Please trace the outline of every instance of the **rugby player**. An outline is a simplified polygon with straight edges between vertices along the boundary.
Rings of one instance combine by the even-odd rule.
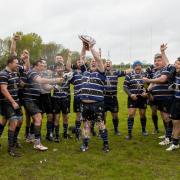
[[[130,140],[132,137],[132,131],[134,122],[134,118],[136,113],[137,108],[139,109],[140,121],[141,121],[142,131],[143,136],[147,136],[148,134],[146,131],[146,117],[147,99],[147,94],[145,90],[144,83],[142,78],[146,76],[146,72],[145,74],[142,70],[142,64],[141,62],[137,60],[138,61],[134,61],[133,66],[134,71],[126,75],[123,87],[124,87],[124,91],[127,93],[128,97],[128,121],[127,119],[128,127],[128,134],[126,137],[127,140]]]
[[[99,56],[99,53],[94,50],[93,45],[95,44],[89,43],[89,48],[93,56],[93,58],[90,65],[90,69],[88,72],[87,68],[84,63],[85,59],[85,54],[86,50],[85,45],[83,42],[83,47],[81,53],[81,69],[83,73],[82,78],[81,91],[80,95],[81,103],[81,110],[83,122],[82,137],[83,135],[83,143],[80,149],[84,152],[88,150],[88,147],[90,135],[90,130],[91,122],[92,120],[96,122],[97,126],[99,129],[100,134],[103,141],[103,151],[105,152],[109,152],[108,135],[108,133],[105,125],[103,120],[104,118],[104,96],[103,92],[104,90],[105,76],[103,63]]]

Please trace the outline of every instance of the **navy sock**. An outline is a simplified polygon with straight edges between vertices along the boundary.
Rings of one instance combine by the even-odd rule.
[[[54,133],[55,125],[53,121],[52,124],[52,133]]]
[[[93,119],[91,122],[91,132],[94,132],[94,129],[95,123]]]
[[[63,124],[64,134],[67,134],[68,126],[68,124],[64,123]]]
[[[0,124],[0,136],[1,136],[4,130],[5,125]]]
[[[10,130],[8,130],[8,148],[9,150],[13,148],[14,146],[14,131]]]
[[[52,122],[51,121],[47,121],[46,125],[47,131],[47,136],[51,136],[50,135],[52,132]]]
[[[108,134],[107,129],[103,129],[105,130],[100,130],[101,134],[100,132],[101,136],[101,137],[103,141],[104,146],[105,145],[108,145]]]
[[[155,129],[158,130],[158,116],[156,115],[152,115],[152,119],[154,124]]]
[[[30,127],[28,126],[26,126],[25,134],[26,138],[28,136],[30,131]]]
[[[56,138],[59,138],[59,125],[54,125],[55,133]]]
[[[84,138],[83,141],[83,145],[87,147],[89,142],[89,138]]]
[[[77,130],[80,129],[81,125],[81,121],[77,120],[76,119],[75,126]]]
[[[31,123],[30,128],[30,134],[34,134],[35,133],[34,130],[34,123]]]
[[[179,141],[179,139],[177,139],[173,138],[173,143],[174,145],[178,145]]]
[[[14,144],[18,143],[17,142],[17,138],[21,127],[16,127],[14,134]]]
[[[118,118],[116,119],[111,120],[113,121],[114,129],[115,132],[119,131],[118,130],[119,121]]]
[[[142,128],[142,132],[145,132],[146,130],[146,117],[144,117],[140,119]]]
[[[134,122],[134,118],[132,118],[128,117],[128,123],[127,121],[128,125],[128,134],[131,135],[132,133],[133,126]]]
[[[77,120],[76,119],[75,125],[76,129],[76,133],[79,134],[80,133],[81,121]]]
[[[35,139],[40,139],[41,137],[41,126],[38,126],[34,125],[34,129]]]
[[[169,138],[171,140],[172,133],[173,127],[172,121],[171,121],[167,123],[166,136],[166,138]]]

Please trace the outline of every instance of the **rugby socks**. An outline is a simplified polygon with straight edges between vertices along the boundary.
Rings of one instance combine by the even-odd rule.
[[[76,136],[79,136],[80,132],[81,122],[80,120],[76,120],[75,123],[76,132]]]
[[[83,138],[83,144],[86,148],[87,146],[88,148],[89,138]]]
[[[8,151],[11,151],[14,146],[14,131],[13,131],[9,129],[8,132]]]
[[[55,137],[58,138],[59,138],[59,125],[54,125],[55,133]]]
[[[47,121],[46,125],[47,131],[47,137],[49,137],[52,132],[52,121]]]
[[[179,139],[177,139],[173,138],[173,143],[174,145],[178,145],[179,143]]]
[[[52,133],[54,133],[55,125],[53,121],[52,124]]]
[[[25,135],[26,139],[27,138],[30,132],[30,127],[28,126],[26,126]]]
[[[5,125],[0,124],[0,136],[1,136],[4,130]]]
[[[103,145],[108,145],[108,134],[107,129],[102,129],[104,130],[100,130],[101,137],[103,141]]]
[[[95,123],[93,119],[91,122],[91,132],[94,137],[96,134],[94,129]]]
[[[142,128],[142,132],[145,132],[146,130],[146,117],[144,117],[140,119]]]
[[[173,127],[172,121],[169,121],[167,124],[166,134],[166,138],[169,138],[170,141],[171,139]]]
[[[111,120],[113,121],[114,129],[115,132],[118,132],[118,126],[119,122],[118,118],[116,119]]]
[[[105,116],[103,120],[105,125],[106,125],[106,119]]]
[[[17,142],[17,139],[19,138],[17,138],[20,131],[21,127],[19,127],[17,126],[14,133],[14,146]]]
[[[30,134],[34,134],[35,133],[34,130],[34,123],[31,123],[30,128]]]
[[[34,125],[34,129],[35,139],[40,139],[41,137],[41,126],[38,126]]]
[[[4,130],[5,125],[0,124],[0,138]],[[1,143],[0,146],[1,148]]]
[[[158,130],[159,129],[158,126],[158,116],[156,115],[152,115],[152,119],[154,124],[155,129]]]
[[[128,117],[128,123],[127,121],[128,125],[128,134],[131,135],[132,133],[133,126],[134,122],[134,118],[132,118]]]
[[[62,133],[64,133],[64,137],[67,138],[67,133],[68,127],[68,123],[63,123],[63,128],[64,132]]]

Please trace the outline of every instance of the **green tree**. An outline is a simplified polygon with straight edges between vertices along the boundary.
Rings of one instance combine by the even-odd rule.
[[[60,44],[56,44],[55,42],[50,42],[47,44],[42,44],[42,51],[41,56],[46,59],[47,59],[48,64],[51,64],[53,61],[55,57],[58,53],[60,53],[63,48],[64,47]]]
[[[30,54],[30,58],[31,62],[32,62],[40,58],[41,57],[42,47],[42,40],[40,36],[38,34],[34,33],[30,33],[23,35],[23,33],[22,32],[18,32],[16,33],[21,34],[21,40],[17,42],[17,54],[20,55],[24,49],[27,49],[28,50]]]

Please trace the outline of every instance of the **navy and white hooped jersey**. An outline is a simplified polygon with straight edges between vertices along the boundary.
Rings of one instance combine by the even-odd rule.
[[[125,76],[125,80],[123,86],[123,87],[128,89],[129,90],[131,94],[142,94],[145,90],[144,86],[144,82],[142,78],[147,76],[145,72],[135,73],[134,71],[130,73]]]
[[[176,75],[175,75],[173,84],[174,96],[175,98],[180,99],[180,73],[176,73]]]
[[[63,81],[61,85],[56,85],[54,89],[53,96],[53,98],[61,99],[68,98],[70,94],[70,81],[65,81],[64,83]],[[61,77],[56,74],[53,76],[59,78],[57,77]]]
[[[35,81],[35,79],[39,76],[41,75],[36,71],[34,70],[30,70],[27,72],[26,73],[25,86],[24,90],[23,99],[28,100],[37,100],[37,99],[40,95],[41,91],[40,88],[40,84]]]
[[[81,89],[80,98],[82,101],[85,100],[90,100],[94,101],[99,102],[104,100],[104,89],[105,77],[106,79],[104,71],[103,73],[102,73],[98,71],[90,72],[92,71],[84,71],[83,74],[81,82]]]
[[[79,96],[81,88],[81,83],[82,75],[82,71],[77,69],[75,71],[74,69],[73,78],[72,77],[71,82],[74,86],[74,96],[77,96],[75,97]]]
[[[155,100],[157,100],[172,99],[174,95],[174,91],[171,89],[169,87],[172,82],[172,76],[174,73],[175,67],[170,65],[164,67],[159,70],[157,70],[154,74],[153,79],[158,78],[162,75],[166,75],[168,78],[168,80],[167,81],[163,83],[155,84],[154,85],[151,90],[151,92]]]
[[[104,95],[107,96],[117,96],[117,92],[118,78],[124,76],[125,76],[125,72],[124,71],[114,70],[106,70],[105,73],[106,76],[104,90]]]
[[[0,72],[0,84],[4,84],[7,85],[7,89],[10,94],[15,101],[18,102],[19,100],[18,93],[20,81],[20,79],[17,73],[18,72],[11,72],[6,68]],[[2,100],[6,102],[8,101],[3,95],[2,93],[1,96]]]

